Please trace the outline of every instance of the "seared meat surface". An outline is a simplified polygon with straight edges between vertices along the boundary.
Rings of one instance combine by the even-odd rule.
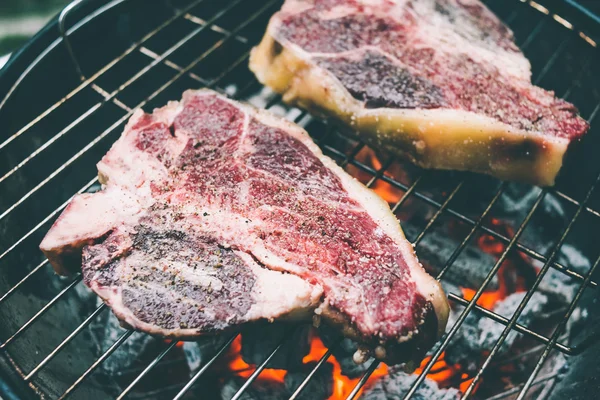
[[[440,285],[423,270],[387,204],[325,157],[302,129],[268,113],[229,100],[210,90],[186,91],[181,102],[172,102],[152,114],[134,113],[123,134],[98,165],[103,191],[77,196],[54,224],[40,246],[58,272],[66,274],[82,268],[85,283],[96,292],[125,324],[143,331],[171,337],[189,338],[230,329],[258,319],[309,318],[314,312],[387,362],[418,361],[445,329],[448,307]]]
[[[562,165],[563,156],[570,142],[581,137],[588,130],[588,123],[577,115],[577,109],[571,104],[555,97],[553,93],[532,85],[530,64],[515,44],[512,32],[478,0],[287,0],[281,10],[272,17],[263,40],[253,51],[250,66],[260,81],[284,95],[284,100],[337,119],[362,135],[365,140],[398,153],[426,168],[469,170],[542,185],[552,185]]]

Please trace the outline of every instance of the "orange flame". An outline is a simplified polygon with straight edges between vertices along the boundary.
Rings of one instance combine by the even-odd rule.
[[[404,192],[381,179],[378,179],[372,184],[371,189],[375,191],[380,197],[390,204],[396,204],[402,197]],[[377,171],[381,170],[382,164],[373,150],[367,147],[363,147],[359,153],[355,157],[355,159]],[[372,179],[372,175],[352,166],[349,166],[349,172],[353,175],[360,181],[365,184]],[[400,169],[398,164],[394,163],[384,173],[389,176],[393,176],[397,178],[405,173]]]
[[[349,378],[342,374],[341,366],[332,354],[327,361],[333,365],[333,392],[329,399],[330,400],[346,399],[353,389],[359,382],[359,378],[353,379]],[[328,350],[319,337],[313,334],[311,338],[310,352],[303,359],[303,363],[315,362],[319,361]],[[364,388],[369,386],[378,379],[388,374],[388,366],[382,363],[375,370],[369,378],[366,383],[358,394],[359,397]]]
[[[256,370],[256,366],[245,362],[241,356],[241,336],[238,336],[231,345],[226,358],[227,370],[235,375],[245,378],[250,377]],[[346,399],[358,382],[359,378],[353,379],[349,378],[342,374],[341,366],[334,356],[329,356],[327,362],[333,365],[333,393],[328,400],[335,400]],[[319,361],[328,350],[318,336],[311,334],[310,352],[303,359],[304,364]],[[283,382],[287,372],[286,370],[266,368],[262,371],[256,380]],[[387,375],[388,371],[386,364],[381,364],[373,373],[368,380],[363,388],[368,387],[374,382],[381,377]]]
[[[443,352],[438,359],[434,364],[431,369],[427,376],[430,379],[434,380],[442,387],[446,387],[451,385],[455,379],[456,376],[460,374],[460,370],[458,366],[448,365],[445,360],[445,353]],[[431,356],[427,356],[421,363],[419,367],[415,370],[414,374],[420,375],[426,366],[431,360]]]
[[[498,283],[498,289],[491,291],[484,291],[476,303],[482,307],[491,310],[497,302],[505,298],[512,293],[521,292],[526,290],[524,279],[518,275],[515,284],[512,288],[507,284],[506,277],[508,273],[517,269],[517,263],[528,262],[528,259],[519,252],[515,255],[509,255],[500,267],[497,273]],[[500,257],[507,247],[504,243],[490,235],[483,235],[478,238],[477,243],[480,248],[489,254]],[[491,218],[491,224],[502,234],[508,237],[512,237],[515,233],[508,225],[497,219]],[[462,288],[463,296],[467,301],[472,300],[477,291],[467,288]]]
[[[450,365],[446,363],[443,353],[427,375],[428,378],[436,381],[440,387],[459,386],[464,392],[472,380],[466,373],[462,373],[458,365]],[[337,400],[346,399],[359,382],[360,378],[350,378],[344,375],[340,364],[332,354],[327,360],[333,367],[333,391],[328,400]],[[226,367],[229,372],[243,378],[249,378],[256,370],[256,365],[245,363],[241,356],[241,336],[238,336],[232,344],[226,358]],[[302,360],[304,364],[319,361],[328,350],[319,337],[311,331],[309,352]],[[277,369],[264,369],[257,379],[258,380],[278,382],[282,383],[288,371]],[[389,373],[387,365],[382,363],[374,371],[365,384],[357,394],[358,397],[375,382]],[[415,370],[415,374],[420,374],[432,357],[427,357],[422,362],[420,367]]]
[[[470,378],[469,378],[468,374],[464,373],[461,376],[462,381],[459,385],[459,388],[462,393],[465,393],[470,385],[474,379],[474,377]],[[475,393],[477,390],[482,381],[482,379],[480,379],[476,384],[472,393]]]
[[[178,348],[183,348],[183,344],[185,344],[181,341],[179,341],[174,345]],[[164,339],[164,343],[169,344],[173,341],[170,339]]]
[[[238,335],[230,347],[228,360],[228,369],[234,374],[244,378],[249,378],[256,369],[255,365],[248,364],[242,359],[241,352],[241,335]],[[269,380],[279,382],[283,382],[287,371],[279,369],[270,369],[266,368],[261,373],[257,379],[262,380]]]

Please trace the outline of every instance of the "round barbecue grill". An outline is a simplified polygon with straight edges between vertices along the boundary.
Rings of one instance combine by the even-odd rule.
[[[586,386],[598,371],[594,303],[597,297],[596,269],[600,255],[595,235],[600,225],[600,197],[595,189],[600,176],[599,131],[594,120],[600,109],[599,53],[600,20],[578,2],[566,0],[489,0],[483,1],[514,31],[517,43],[532,63],[533,82],[574,103],[592,126],[584,141],[573,146],[555,188],[539,189],[466,173],[424,171],[370,148],[337,130],[335,126],[282,103],[280,97],[262,87],[246,67],[250,50],[260,40],[269,17],[281,6],[281,1],[203,0],[101,0],[75,1],[10,60],[0,74],[0,349],[0,395],[9,398],[155,399],[180,398],[320,398],[310,387],[336,354],[339,339],[324,341],[330,348],[281,391],[267,396],[258,385],[276,357],[299,338],[307,326],[285,326],[245,375],[235,375],[237,386],[223,390],[223,375],[231,376],[231,363],[223,362],[240,343],[237,331],[201,346],[210,348],[193,364],[185,346],[115,327],[106,335],[111,312],[84,287],[80,276],[57,277],[37,247],[42,237],[74,194],[99,190],[95,164],[116,140],[135,108],[150,110],[180,97],[187,88],[208,87],[279,113],[305,127],[326,153],[357,178],[384,196],[401,221],[422,260],[435,259],[428,268],[446,287],[454,312],[445,335],[400,392],[386,394],[392,398],[424,398],[423,386],[434,380],[465,398],[590,398],[594,392]],[[464,331],[492,324],[497,327],[491,343],[459,368],[448,361],[461,340],[474,349]],[[378,362],[370,359],[343,394],[343,398],[369,397],[369,387],[389,381]],[[515,295],[513,307],[499,307],[498,298]],[[472,283],[468,288],[456,278],[466,265],[476,265],[461,278]],[[442,381],[439,371],[442,361],[454,377]],[[486,254],[473,264],[472,252]]]

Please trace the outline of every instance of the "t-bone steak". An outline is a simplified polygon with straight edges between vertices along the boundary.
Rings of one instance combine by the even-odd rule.
[[[514,43],[513,33],[478,0],[286,0],[281,10],[272,17],[263,40],[251,53],[250,67],[260,81],[283,95],[284,100],[340,121],[373,145],[391,150],[426,168],[468,170],[493,175],[502,179],[517,180],[542,185],[553,185],[569,144],[587,131],[588,123],[579,117],[574,105],[555,97],[553,93],[532,85],[530,64]]]
[[[227,330],[258,319],[308,318],[317,313],[318,318],[341,328],[343,334],[355,340],[382,360],[392,363],[418,361],[445,329],[449,305],[439,284],[423,270],[388,205],[322,154],[303,129],[266,112],[238,103],[209,90],[186,91],[181,102],[172,102],[148,115],[136,110],[122,135],[98,164],[103,191],[76,196],[51,228],[40,247],[60,275],[76,272],[81,264],[85,284],[98,294],[125,324],[141,331],[183,339]]]

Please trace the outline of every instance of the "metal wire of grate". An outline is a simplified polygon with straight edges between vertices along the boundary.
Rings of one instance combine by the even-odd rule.
[[[371,176],[366,185],[371,187],[381,180],[404,193],[391,209],[396,212],[411,198],[416,198],[437,210],[413,241],[417,249],[423,238],[448,214],[469,226],[470,230],[439,272],[437,279],[442,280],[478,231],[487,234],[506,245],[482,284],[469,300],[450,292],[449,298],[464,309],[404,397],[409,398],[414,394],[470,313],[476,312],[505,326],[504,330],[463,394],[463,398],[469,397],[511,331],[517,331],[541,343],[538,349],[541,353],[535,368],[524,383],[491,398],[499,399],[516,394],[523,399],[531,388],[556,378],[556,374],[539,376],[543,363],[554,349],[569,355],[578,354],[585,350],[595,338],[589,337],[575,346],[566,342],[563,331],[586,287],[597,287],[598,283],[591,279],[600,261],[600,256],[587,273],[581,274],[556,261],[558,252],[578,219],[585,215],[600,217],[600,212],[587,205],[600,177],[591,183],[582,200],[577,200],[567,194],[551,189],[542,189],[517,230],[509,236],[483,224],[506,188],[502,182],[482,213],[474,220],[451,205],[465,184],[464,178],[456,183],[441,202],[420,188],[428,172],[415,178],[411,184],[405,184],[386,172],[395,159],[386,159],[378,169],[355,158],[365,145],[358,141],[350,151],[344,151],[326,142],[328,138],[336,129],[330,126],[317,143],[343,167],[350,165]],[[21,170],[84,121],[111,104],[123,110],[124,114],[90,142],[0,213],[0,220],[7,218],[28,200],[101,141],[118,130],[134,111],[149,104],[185,77],[226,94],[231,94],[220,84],[247,60],[253,41],[244,36],[244,29],[257,20],[272,13],[280,2],[269,0],[231,30],[219,25],[235,12],[242,0],[229,0],[207,20],[192,14],[192,10],[205,0],[196,0],[191,2],[94,73],[86,76],[77,60],[77,49],[69,40],[74,31],[63,29],[71,7],[61,14],[62,41],[66,46],[81,80],[80,84],[68,94],[0,144],[1,151],[57,111],[86,88],[90,88],[101,96],[101,100],[79,115],[73,115],[69,124],[17,163],[0,178],[0,184]],[[507,318],[481,306],[477,302],[508,256],[514,250],[544,264],[513,316]],[[579,281],[580,285],[561,321],[549,336],[518,323],[519,316],[545,275],[551,268]],[[519,241],[534,214],[550,192],[577,207],[564,231],[547,256]],[[545,15],[530,31],[519,47],[528,48],[547,24],[557,22],[573,31],[573,35],[563,40],[548,58],[536,77],[536,83],[542,80],[573,41],[582,39],[595,47],[595,42],[563,19],[537,3],[531,1],[526,4]],[[159,66],[170,68],[175,74],[152,93],[136,104],[129,104],[121,98],[125,91]],[[213,78],[205,78],[193,70],[199,63],[215,54],[229,41],[237,41],[243,48],[238,57]],[[99,82],[103,76],[135,53],[148,57],[150,63],[133,74],[114,90],[105,90]],[[78,335],[107,308],[101,304],[33,368],[23,374],[23,380],[29,383]],[[0,351],[8,354],[10,345],[79,284],[82,275],[77,275],[62,289],[0,345]],[[170,58],[184,45],[209,31],[217,32],[220,36],[198,56],[183,66]],[[153,51],[151,43],[153,37],[183,20],[196,24],[197,28],[174,40],[165,51]],[[121,336],[60,395],[60,400],[69,397],[89,375],[131,336],[131,330]],[[117,399],[124,399],[178,344],[173,342],[164,347],[120,393]],[[225,351],[238,335],[234,333],[190,379],[183,387],[178,387],[174,399],[180,399]],[[28,238],[52,221],[69,202],[70,197],[0,254],[0,261],[11,254]],[[269,362],[291,335],[286,335],[241,387],[233,399],[238,399],[267,366]],[[46,260],[36,266],[0,297],[0,306],[49,264]],[[322,357],[290,397],[296,399],[317,371],[332,354],[331,348]],[[356,397],[380,362],[373,360],[348,397]],[[251,78],[234,92],[234,98],[243,99],[260,85]],[[305,126],[312,119],[304,112],[298,112],[294,121]],[[264,108],[269,108],[281,104],[280,96],[272,95]],[[87,192],[98,180],[94,177],[76,193]],[[105,12],[127,0],[115,0],[100,9]],[[597,115],[600,108],[599,102],[586,117],[591,122]],[[519,7],[504,19],[509,23],[518,17]],[[575,89],[578,80],[565,90],[564,97],[568,98]],[[14,87],[0,105],[4,106],[13,92]],[[102,13],[97,11],[85,24]]]

